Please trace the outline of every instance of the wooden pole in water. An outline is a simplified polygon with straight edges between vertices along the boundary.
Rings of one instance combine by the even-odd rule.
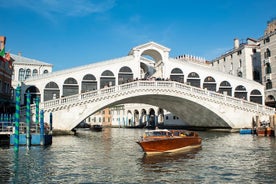
[[[30,104],[31,98],[29,90],[27,93],[26,102],[26,144],[28,149],[29,149],[31,145],[31,141],[30,126],[30,119],[31,121],[30,112],[31,112],[30,109]]]
[[[19,148],[19,129],[20,113],[20,92],[21,90],[19,85],[16,89],[16,98],[15,115],[15,124],[14,131],[15,129],[14,134],[14,151],[16,151],[17,152]]]
[[[276,114],[274,114],[273,117],[273,125],[274,135],[276,138]]]

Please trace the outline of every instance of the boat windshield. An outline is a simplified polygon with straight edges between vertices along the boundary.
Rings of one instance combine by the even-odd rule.
[[[144,135],[149,136],[164,136],[168,135],[168,137],[171,133],[167,131],[149,131],[144,133],[146,134]]]

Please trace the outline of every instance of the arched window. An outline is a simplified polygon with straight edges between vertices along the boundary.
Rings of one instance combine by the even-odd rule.
[[[38,71],[39,70],[35,69],[34,68],[32,76],[37,76],[38,75]]]
[[[32,70],[28,69],[27,68],[26,73],[25,79],[29,78],[31,75],[31,71]]]
[[[104,88],[105,87],[114,86],[115,84],[115,78],[113,73],[109,70],[105,70],[101,75],[100,82],[100,89]]]
[[[72,78],[67,78],[64,83],[63,86],[63,96],[68,96],[78,94],[78,91],[79,87],[77,82],[76,79]]]
[[[44,91],[44,101],[46,101],[59,98],[60,96],[60,91],[58,85],[54,82],[50,82],[46,84]]]
[[[43,72],[43,74],[49,73],[48,72],[48,70],[46,68]]]
[[[25,70],[22,68],[19,69],[19,73],[18,80],[20,81],[24,81],[25,79]]]
[[[232,88],[229,82],[227,81],[223,81],[220,83],[219,90],[218,92],[222,94],[226,93],[229,97],[230,96],[232,95]]]
[[[270,63],[266,63],[266,71],[265,69],[266,73],[266,74],[270,74],[271,72],[271,67]]]
[[[247,100],[247,93],[246,88],[242,85],[240,85],[235,88],[235,92],[234,97],[239,98],[246,100]]]
[[[203,88],[203,89],[207,88],[205,89],[212,91],[216,91],[216,82],[214,78],[210,76],[209,76],[204,79]]]
[[[133,81],[133,75],[132,71],[129,67],[125,66],[123,67],[119,70],[118,79],[118,84],[124,84],[124,83]]]
[[[269,78],[266,82],[266,89],[272,89],[272,82]]]
[[[172,81],[176,81],[179,82],[184,83],[184,75],[182,70],[178,68],[174,68],[171,72],[170,78]]]
[[[192,72],[188,75],[187,80],[187,84],[192,85],[190,86],[200,87],[200,79],[199,75],[195,72]]]
[[[238,77],[242,77],[243,75],[241,71],[238,72]]]
[[[96,78],[95,76],[91,74],[88,74],[84,76],[82,82],[82,86],[81,90],[82,94],[84,92],[92,91],[93,90],[97,90],[97,83]]]
[[[258,81],[260,81],[260,72],[255,70],[254,72],[253,70],[253,80]]]
[[[264,54],[264,56],[266,59],[270,57],[271,57],[271,53],[269,49],[267,48]]]
[[[262,104],[262,95],[260,91],[256,89],[254,90],[252,90],[250,94],[250,101],[253,102],[257,103]]]
[[[30,88],[29,86],[25,92],[24,97],[24,105],[26,105],[26,97],[27,97],[26,95],[28,91],[30,92],[31,100],[31,104],[34,104],[35,103],[35,99],[38,98],[40,99],[40,93],[39,89],[35,86],[30,86]]]

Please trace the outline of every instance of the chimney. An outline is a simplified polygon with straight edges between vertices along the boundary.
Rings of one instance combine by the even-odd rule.
[[[240,48],[239,47],[239,40],[240,39],[236,38],[234,40],[234,49]]]

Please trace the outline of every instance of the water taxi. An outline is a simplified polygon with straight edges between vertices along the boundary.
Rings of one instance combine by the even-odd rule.
[[[144,134],[141,138],[142,139],[136,142],[141,146],[141,147],[146,154],[167,153],[173,152],[190,149],[193,148],[197,148],[201,147],[201,141],[202,141],[201,137],[199,137],[198,133],[192,131],[180,130],[155,129],[157,130],[146,130]]]

